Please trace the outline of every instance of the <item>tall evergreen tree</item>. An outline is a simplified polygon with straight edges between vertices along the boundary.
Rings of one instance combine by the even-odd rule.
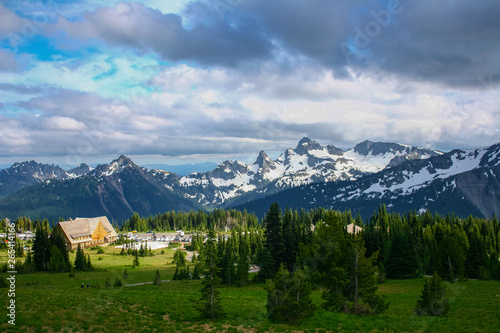
[[[290,271],[293,271],[297,255],[298,247],[298,239],[296,239],[296,235],[295,224],[294,224],[292,211],[287,207],[284,214],[283,219],[283,232],[284,250],[283,257],[285,268]]]
[[[281,263],[286,263],[287,261],[285,257],[286,254],[285,249],[285,243],[284,238],[282,218],[282,214],[277,203],[273,203],[270,207],[265,219],[265,238],[266,236],[265,246],[269,251],[273,259],[274,264],[273,269],[273,275],[276,273]]]
[[[454,282],[458,278],[463,278],[465,269],[464,262],[465,264],[465,258],[464,251],[462,247],[455,238],[451,237],[446,237],[440,242],[438,249],[438,271],[439,275],[450,282]]]
[[[83,271],[87,269],[87,263],[83,248],[82,250],[80,246],[81,245],[78,245],[76,253],[75,261],[74,262],[75,270],[79,271]]]
[[[48,266],[49,271],[54,272],[64,272],[67,270],[67,266],[63,256],[61,252],[57,246],[53,245],[52,244],[51,251],[51,256],[49,261]]]
[[[391,231],[391,243],[389,252],[384,264],[387,278],[401,279],[408,278],[412,278],[417,275],[418,265],[416,252],[410,237],[409,229],[401,227],[394,227]]]
[[[467,277],[475,279],[484,278],[484,276],[480,276],[480,272],[485,270],[488,265],[488,256],[483,242],[481,238],[478,229],[470,232],[468,240],[469,246],[467,253],[465,265]]]
[[[249,253],[247,245],[240,232],[239,236],[240,240],[239,241],[239,252],[237,266],[237,282],[239,286],[244,286],[247,284],[249,275],[248,271],[249,267]]]
[[[326,220],[326,225],[320,227],[317,234],[322,240],[318,249],[321,258],[326,258],[317,265],[319,273],[322,277],[321,281],[325,289],[322,296],[325,301],[323,305],[326,309],[337,312],[341,311],[363,315],[380,313],[385,311],[389,304],[385,301],[385,297],[377,294],[376,258],[377,252],[367,259],[366,252],[361,235],[352,235],[343,233],[342,221],[331,217]]]
[[[59,232],[54,232],[51,234],[50,241],[51,245],[55,245],[60,251],[63,257],[66,264],[66,268],[68,271],[70,262],[69,258],[69,254],[67,249],[63,235]],[[60,230],[58,229],[53,229],[56,230]]]
[[[205,277],[202,281],[201,297],[200,300],[199,308],[202,314],[205,318],[214,319],[219,318],[225,315],[220,302],[220,291],[218,290],[221,280],[218,275],[220,268],[218,265],[218,261],[216,241],[216,233],[212,228],[209,232],[207,240],[204,247],[202,256],[205,267]]]
[[[36,270],[40,271],[44,271],[48,270],[48,265],[50,258],[50,254],[51,248],[50,241],[48,236],[48,232],[39,221],[36,227],[35,240],[33,245],[34,257],[34,261]]]
[[[275,263],[273,258],[270,252],[267,248],[263,247],[257,252],[257,263],[260,267],[257,277],[257,281],[264,282],[268,279],[273,279],[275,274]]]
[[[232,236],[225,242],[222,243],[226,244],[222,250],[222,258],[219,254],[219,258],[221,258],[220,263],[219,262],[221,269],[219,275],[221,278],[223,283],[227,285],[231,285],[236,282],[236,278],[235,265],[237,258],[235,255],[235,238],[236,237]]]

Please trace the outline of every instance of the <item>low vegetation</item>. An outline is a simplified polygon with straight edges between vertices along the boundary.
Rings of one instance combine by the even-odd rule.
[[[93,250],[87,250],[96,270],[89,272],[76,272],[74,278],[70,278],[67,273],[41,273],[17,275],[16,288],[17,315],[15,328],[3,319],[0,330],[7,332],[201,332],[209,331],[218,332],[285,332],[290,331],[323,332],[335,330],[341,332],[355,331],[378,332],[386,331],[439,332],[477,331],[490,332],[497,331],[500,326],[498,311],[500,304],[500,283],[496,281],[466,281],[454,283],[445,282],[450,309],[446,317],[421,317],[414,313],[417,302],[420,298],[425,278],[399,280],[387,279],[385,283],[379,285],[379,293],[387,296],[390,306],[384,314],[363,317],[331,312],[321,308],[322,300],[320,290],[314,290],[311,295],[312,302],[318,307],[313,317],[301,324],[277,324],[270,321],[266,314],[267,294],[264,283],[254,283],[241,287],[220,286],[221,304],[227,315],[222,319],[213,321],[203,318],[196,305],[202,286],[200,280],[178,281],[165,281],[159,286],[153,284],[157,269],[164,280],[171,280],[175,270],[173,262],[174,250],[154,250],[155,255],[142,258],[141,266],[132,268],[130,256],[119,256],[120,249],[106,247],[104,255],[99,255]],[[4,310],[7,305],[7,289],[0,288],[0,297]],[[107,278],[112,282],[121,280],[123,287],[106,287]],[[148,282],[149,284],[130,286],[126,285]],[[1,250],[2,262],[7,254]],[[125,268],[128,278],[123,279]],[[103,260],[98,261],[97,256],[102,256]],[[74,261],[75,253],[69,256]]]
[[[199,332],[362,331],[373,332],[386,331],[445,332],[470,330],[495,331],[499,329],[500,283],[497,279],[499,225],[496,219],[484,220],[409,214],[402,217],[387,213],[382,206],[366,225],[350,214],[323,210],[298,213],[287,209],[283,215],[277,204],[273,204],[258,230],[236,224],[229,233],[216,232],[211,228],[207,239],[202,230],[196,233],[188,252],[182,247],[152,250],[147,245],[138,250],[128,245],[96,247],[67,252],[56,234],[49,238],[46,224],[37,224],[37,240],[31,244],[16,242],[15,249],[19,273],[16,278],[16,327],[0,323],[2,331],[63,332]],[[346,226],[353,223],[362,225],[364,230],[357,234],[348,232]],[[0,297],[7,307],[7,289],[0,288]],[[5,285],[6,265],[0,275],[0,285]],[[248,271],[252,264],[260,265],[260,272]],[[424,277],[432,268],[436,272],[430,280]],[[7,258],[7,249],[0,249],[2,260]],[[23,245],[30,245],[36,252],[24,251]]]

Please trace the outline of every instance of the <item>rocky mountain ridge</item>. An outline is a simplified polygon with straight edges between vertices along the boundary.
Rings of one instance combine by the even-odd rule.
[[[40,165],[35,162],[16,164],[4,173],[0,172],[0,179],[7,179],[11,185],[18,179],[31,179],[31,183],[27,182],[18,184],[22,189],[0,201],[0,214],[14,218],[27,212],[57,211],[60,216],[72,216],[75,209],[81,215],[90,215],[85,211],[106,215],[114,219],[125,219],[134,211],[147,215],[169,210],[202,209],[237,207],[254,210],[261,206],[268,208],[269,200],[282,200],[285,205],[308,208],[317,207],[340,209],[358,209],[371,214],[371,209],[384,202],[390,208],[450,210],[487,216],[497,213],[500,202],[498,195],[500,187],[497,180],[500,166],[500,144],[489,147],[465,150],[454,150],[447,153],[400,144],[365,141],[345,151],[332,145],[323,146],[307,138],[303,138],[296,147],[287,149],[276,159],[270,158],[264,151],[260,152],[254,162],[250,164],[237,161],[224,161],[211,171],[181,176],[163,170],[142,168],[125,156],[92,169],[85,165],[69,171],[53,166]],[[0,182],[1,189],[4,185],[5,180]]]

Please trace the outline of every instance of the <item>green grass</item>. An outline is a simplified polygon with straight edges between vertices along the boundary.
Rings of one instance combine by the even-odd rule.
[[[131,268],[133,256],[118,256],[119,249],[105,248],[105,254],[96,255],[96,251],[85,251],[91,255],[93,265],[100,270],[94,272],[76,273],[76,277],[70,279],[67,273],[61,274],[40,273],[28,275],[17,275],[16,292],[16,326],[7,325],[5,313],[8,299],[6,289],[0,289],[0,303],[3,308],[0,323],[0,331],[11,332],[207,332],[286,332],[293,331],[316,332],[467,332],[500,332],[500,286],[500,281],[469,281],[448,285],[451,310],[447,318],[416,317],[412,314],[423,285],[423,279],[403,280],[389,280],[380,286],[379,292],[386,295],[391,304],[386,314],[364,317],[329,312],[318,308],[314,317],[307,322],[296,326],[271,324],[265,316],[266,292],[263,285],[252,284],[244,288],[230,287],[221,288],[224,309],[227,313],[226,318],[219,321],[211,322],[201,318],[195,306],[201,286],[200,281],[175,281],[165,282],[160,286],[148,285],[108,288],[104,287],[107,279],[122,278],[123,269],[127,268],[129,278],[121,281],[126,284],[154,281],[156,268],[160,271],[163,280],[171,279],[174,271],[172,263],[173,251],[167,249],[165,255],[160,255],[161,250],[156,250],[154,257],[140,258],[140,267]],[[317,305],[321,304],[321,291],[315,291],[312,298]],[[92,288],[80,288],[81,283],[90,283]]]

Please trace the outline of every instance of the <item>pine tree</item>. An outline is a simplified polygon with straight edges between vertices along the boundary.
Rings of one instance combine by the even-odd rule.
[[[243,239],[240,232],[239,253],[237,267],[237,274],[236,272],[238,286],[244,286],[247,284],[249,275],[248,271],[250,264],[249,266],[248,250],[247,245],[243,240]]]
[[[378,253],[373,254],[369,259],[365,255],[366,250],[362,238],[356,235],[347,235],[348,249],[344,255],[348,274],[350,278],[349,289],[352,290],[352,293],[346,290],[344,293],[348,299],[352,299],[352,312],[361,315],[382,313],[388,308],[389,303],[385,301],[386,297],[375,293],[378,290],[376,272],[377,268],[374,266]]]
[[[53,245],[52,244],[51,252],[51,256],[49,261],[48,268],[50,272],[65,272],[66,270],[66,262],[65,262],[62,254],[57,246]]]
[[[438,248],[438,274],[448,281],[453,283],[456,280],[454,279],[463,277],[465,269],[464,262],[465,264],[465,257],[463,249],[456,239],[452,237],[445,237],[441,242]]]
[[[48,270],[48,264],[50,259],[50,255],[51,247],[49,238],[47,230],[38,222],[36,229],[35,240],[33,245],[34,257],[34,262],[36,270],[40,271],[44,271]]]
[[[193,281],[194,280],[199,280],[201,278],[200,275],[201,267],[201,263],[197,261],[195,264],[192,276]]]
[[[134,258],[133,263],[133,267],[139,266],[140,265],[139,258],[138,250],[134,250],[135,257]]]
[[[469,247],[467,254],[465,265],[467,277],[475,279],[481,279],[485,277],[479,275],[482,266],[483,271],[488,265],[488,256],[483,242],[479,234],[479,230],[470,232],[468,241]]]
[[[391,230],[391,243],[389,252],[384,264],[387,277],[397,279],[413,278],[417,275],[418,265],[416,252],[413,244],[410,238],[410,233],[409,229],[395,226]]]
[[[267,248],[263,247],[257,253],[257,263],[260,267],[257,277],[257,281],[264,282],[268,279],[273,279],[275,274],[275,264],[272,256],[270,252]]]
[[[318,270],[321,275],[323,285],[325,289],[322,296],[325,301],[323,305],[327,310],[339,312],[355,313],[360,315],[375,314],[383,312],[387,309],[389,304],[385,300],[385,296],[378,295],[376,291],[378,290],[375,261],[376,263],[377,252],[368,258],[364,256],[366,252],[361,235],[345,235],[339,222],[332,221],[330,225],[323,226],[318,230],[321,237],[329,237],[333,242],[322,241],[324,249],[320,248],[318,252],[326,252],[325,260],[318,265]]]
[[[68,269],[70,264],[69,255],[65,242],[65,241],[61,233],[57,232],[51,234],[50,241],[51,245],[55,245],[60,251],[64,259],[65,264],[66,268],[64,269]],[[59,229],[54,229],[57,230]]]
[[[287,263],[285,248],[285,243],[283,229],[283,225],[282,221],[281,212],[277,203],[273,203],[270,208],[266,216],[265,221],[265,238],[266,236],[265,246],[269,251],[273,259],[274,264],[272,272],[274,277],[281,263]]]
[[[162,284],[161,280],[161,276],[160,275],[159,270],[156,270],[155,280],[154,281],[154,285],[160,286]]]
[[[231,285],[236,282],[235,262],[236,260],[235,251],[236,253],[235,246],[235,236],[231,236],[225,243],[225,246],[222,248],[218,248],[219,258],[223,258],[220,261],[220,265],[221,269],[219,275],[221,278],[223,283],[227,285]],[[220,256],[221,251],[222,249],[222,256]]]
[[[76,255],[74,263],[75,270],[79,271],[83,271],[86,270],[87,266],[87,265],[83,249],[81,249],[80,245],[78,245],[76,253]]]
[[[301,269],[297,271],[291,276],[282,263],[277,273],[274,280],[267,280],[266,290],[268,291],[267,304],[267,315],[270,320],[274,322],[289,323],[299,323],[304,321],[313,316],[316,308],[310,297],[311,293],[311,289],[305,274]]]
[[[218,266],[218,262],[216,240],[216,235],[213,229],[209,231],[208,238],[204,246],[203,253],[203,260],[205,267],[205,277],[202,281],[201,297],[200,299],[199,308],[202,314],[205,318],[214,319],[219,318],[225,315],[220,302],[220,293],[218,288],[221,283],[221,279],[217,276],[220,269]]]
[[[176,266],[176,270],[174,274],[174,280],[186,280],[190,279],[189,272],[187,268],[186,252],[185,252],[181,250],[177,250],[174,254],[174,263]]]
[[[422,292],[420,299],[417,301],[417,305],[415,311],[417,315],[426,316],[446,316],[450,308],[448,299],[446,297],[446,288],[441,285],[442,280],[436,271],[430,279],[426,279]]]
[[[290,271],[294,270],[294,266],[297,254],[298,246],[298,241],[295,236],[295,225],[293,219],[292,211],[287,207],[284,214],[283,219],[283,230],[284,252],[284,260],[285,268]]]
[[[122,275],[123,279],[128,279],[128,275],[126,267],[123,272],[123,277]]]

